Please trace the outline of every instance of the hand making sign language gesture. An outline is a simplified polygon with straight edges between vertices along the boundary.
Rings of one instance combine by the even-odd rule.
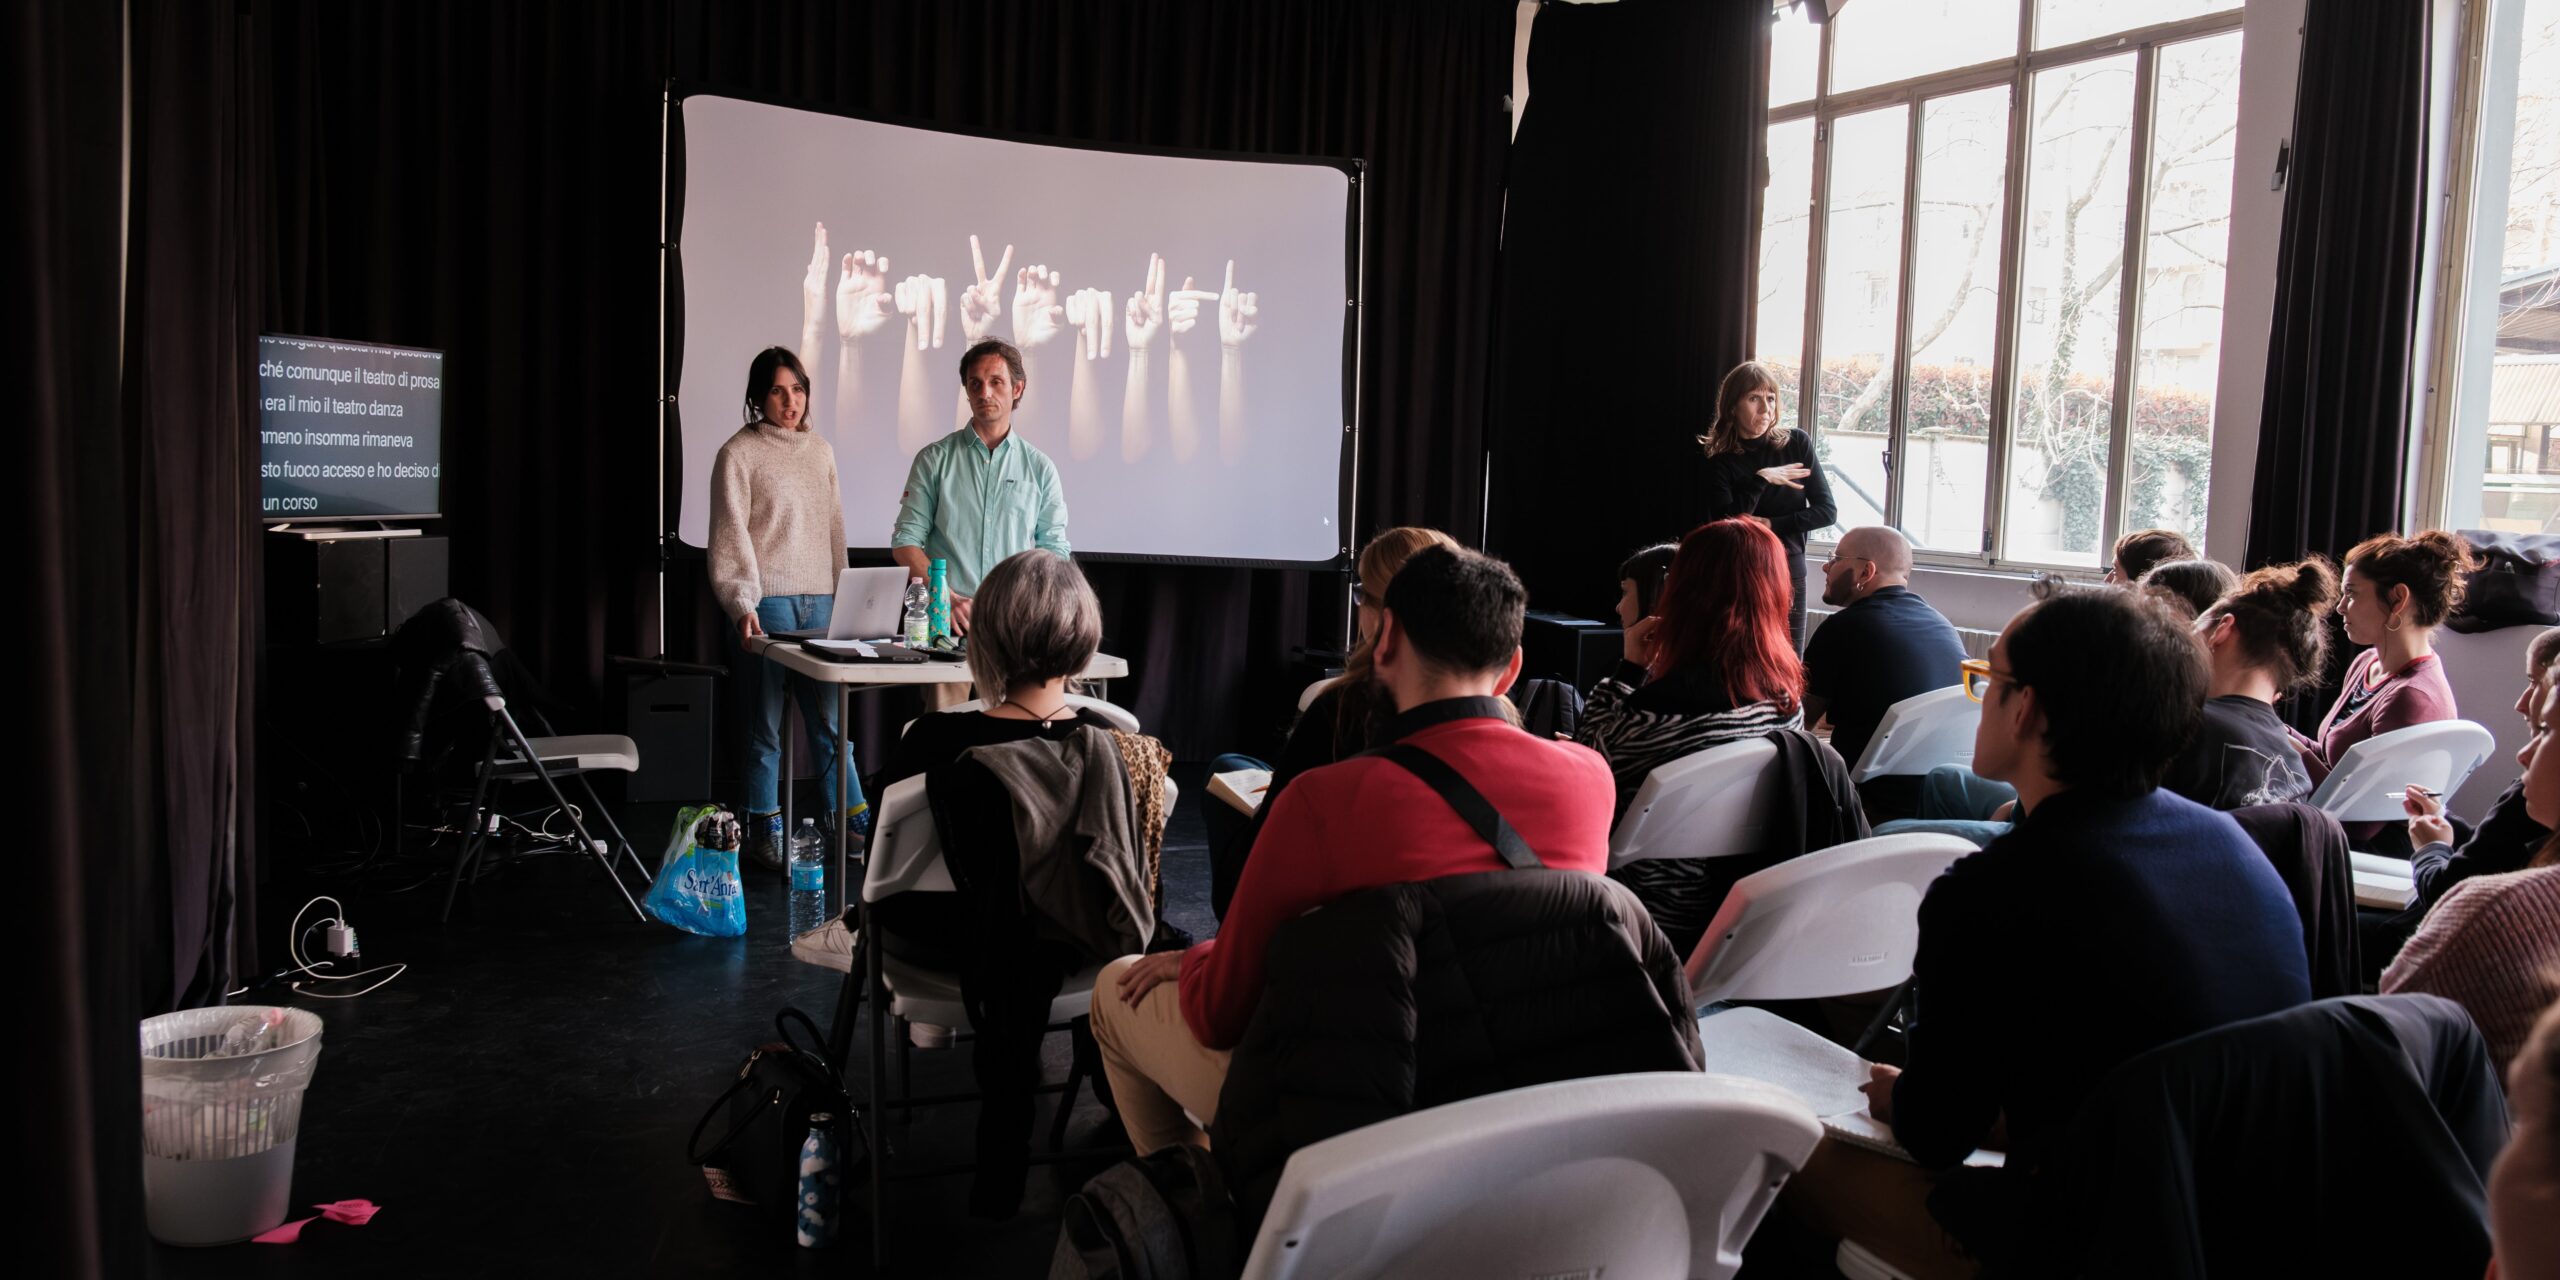
[[[933,399],[929,388],[936,383],[935,370],[927,366],[926,351],[943,347],[946,330],[948,292],[945,278],[917,274],[900,281],[893,294],[897,311],[909,318],[899,390],[896,429],[901,449],[911,455],[939,434],[930,406]]]
[[[973,344],[987,336],[1003,310],[1000,294],[1001,282],[1009,269],[1015,246],[1008,244],[1004,247],[1001,260],[992,275],[987,271],[979,238],[974,234],[969,238],[976,283],[963,291],[961,321],[965,344]]]
[[[1189,355],[1181,338],[1198,326],[1201,302],[1219,302],[1220,293],[1196,289],[1194,277],[1185,276],[1181,288],[1170,293],[1165,317],[1174,338],[1169,344],[1168,367],[1168,417],[1171,448],[1176,460],[1187,461],[1197,454],[1201,439],[1196,400],[1192,388]]]
[[[1106,433],[1099,402],[1099,389],[1088,369],[1095,361],[1109,358],[1114,321],[1113,296],[1106,291],[1086,287],[1069,296],[1064,309],[1069,323],[1076,331],[1081,358],[1076,362],[1070,388],[1069,445],[1071,456],[1081,461],[1099,455]]]
[[[1152,446],[1147,389],[1151,347],[1166,319],[1165,264],[1161,256],[1151,253],[1142,290],[1131,294],[1125,307],[1124,332],[1128,366],[1124,390],[1122,449],[1124,461],[1135,462],[1149,452]]]
[[[1246,415],[1242,345],[1257,327],[1257,294],[1236,289],[1234,260],[1228,260],[1219,313],[1221,344],[1220,407],[1219,434],[1222,459],[1231,465],[1240,459],[1247,444]]]

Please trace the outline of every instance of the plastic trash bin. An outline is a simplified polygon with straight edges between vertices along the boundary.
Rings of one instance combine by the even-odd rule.
[[[140,1026],[147,1229],[157,1240],[174,1245],[219,1245],[244,1240],[280,1225],[289,1214],[292,1173],[302,1106],[321,1045],[322,1018],[305,1010],[260,1006],[233,1006],[180,1011],[145,1019]]]

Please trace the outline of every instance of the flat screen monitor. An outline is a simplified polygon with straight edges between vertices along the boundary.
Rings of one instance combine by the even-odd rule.
[[[444,352],[321,337],[262,335],[259,341],[261,515],[269,523],[357,519],[419,519],[440,516],[441,415]]]

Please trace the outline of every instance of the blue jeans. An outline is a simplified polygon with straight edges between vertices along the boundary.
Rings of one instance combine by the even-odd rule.
[[[1223,801],[1205,797],[1201,811],[1207,831],[1212,882],[1213,915],[1222,921],[1248,854],[1255,829],[1254,819],[1240,813]],[[1210,776],[1242,769],[1270,769],[1268,763],[1239,753],[1216,756],[1210,767]]]
[[[1982,847],[2010,829],[2012,823],[1990,819],[2001,805],[2016,801],[2015,788],[1981,777],[1962,765],[1943,765],[1932,769],[1922,781],[1917,818],[1884,822],[1873,829],[1877,836],[1914,832],[1957,835]]]
[[[749,813],[768,813],[780,810],[782,728],[786,687],[797,696],[813,756],[824,762],[823,787],[829,805],[838,803],[836,690],[744,653],[742,646],[735,658],[736,693],[745,740],[742,753]],[[831,623],[832,594],[764,597],[757,605],[756,616],[765,632],[825,628]],[[858,773],[844,789],[842,811],[850,815],[866,810]]]

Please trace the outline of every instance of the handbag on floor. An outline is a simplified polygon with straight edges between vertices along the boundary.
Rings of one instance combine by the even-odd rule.
[[[811,1114],[831,1113],[848,1192],[867,1157],[867,1144],[840,1075],[823,1053],[824,1039],[805,1012],[786,1007],[775,1017],[776,1040],[759,1045],[748,1054],[728,1088],[711,1105],[688,1138],[687,1160],[701,1168],[713,1197],[788,1215],[797,1205],[801,1146],[810,1133]],[[794,1040],[793,1025],[806,1029],[808,1048]],[[716,1128],[721,1135],[707,1150],[703,1145],[705,1133]]]

